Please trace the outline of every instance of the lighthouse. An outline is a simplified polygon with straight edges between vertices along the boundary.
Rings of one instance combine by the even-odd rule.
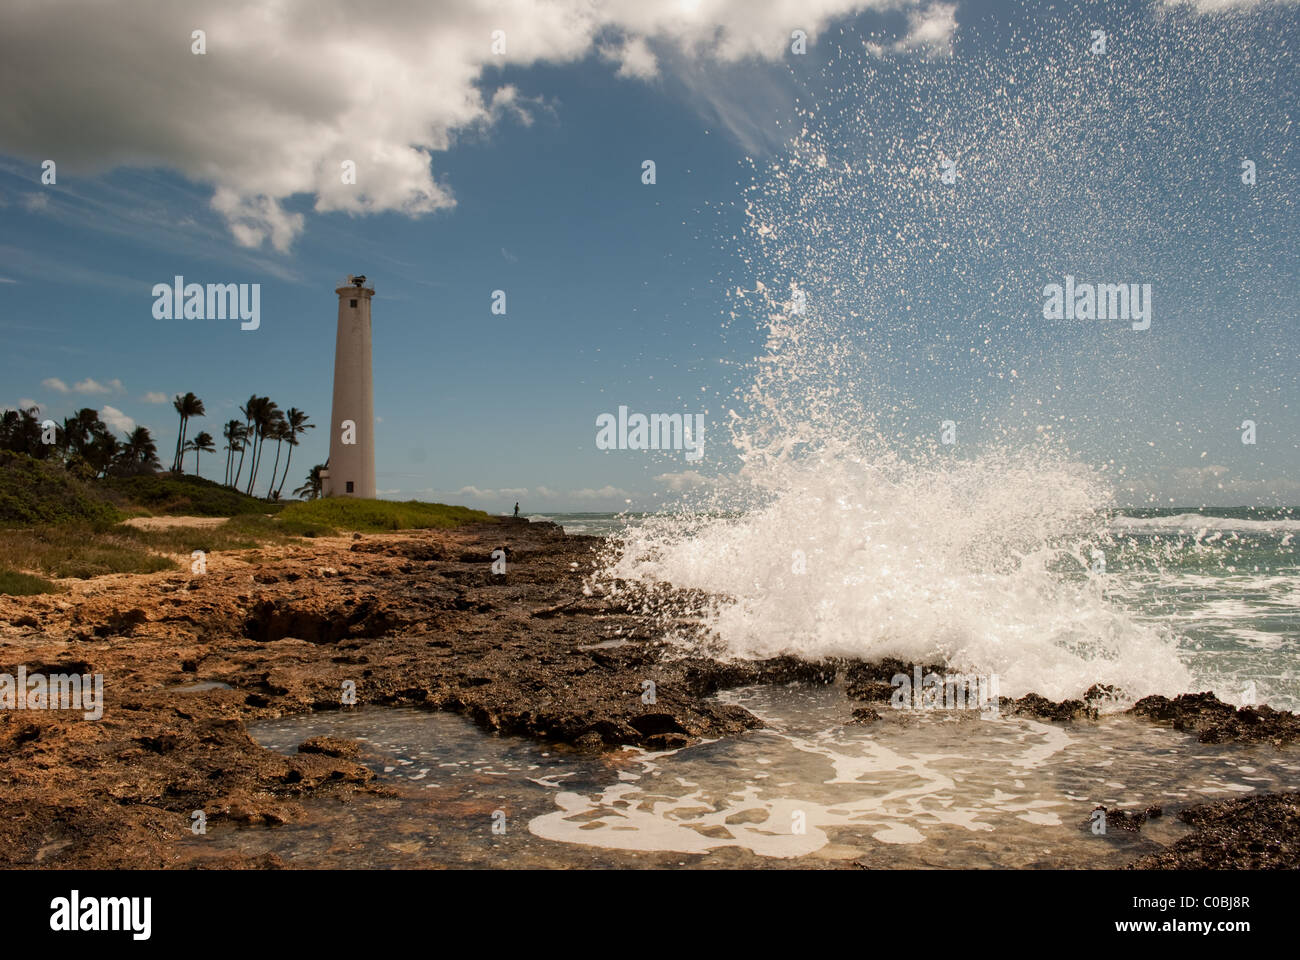
[[[365,286],[366,276],[360,275],[348,277],[348,284],[335,290],[339,299],[334,369],[329,462],[327,471],[321,472],[324,496],[342,496],[376,499],[374,456],[374,422],[371,332],[371,300],[374,290]]]

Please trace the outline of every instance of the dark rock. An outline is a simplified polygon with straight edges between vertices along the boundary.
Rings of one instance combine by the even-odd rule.
[[[359,744],[355,741],[326,736],[318,736],[306,740],[298,746],[298,752],[304,754],[317,754],[346,759],[356,759],[359,753]]]

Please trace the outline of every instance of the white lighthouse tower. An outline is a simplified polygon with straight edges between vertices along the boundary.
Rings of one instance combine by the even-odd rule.
[[[376,499],[374,456],[374,421],[371,331],[371,298],[375,291],[365,286],[366,276],[348,277],[348,284],[335,290],[339,298],[333,389],[329,469],[321,473],[324,496],[345,496]]]

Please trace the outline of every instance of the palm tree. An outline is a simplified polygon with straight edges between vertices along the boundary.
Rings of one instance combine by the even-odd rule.
[[[307,483],[293,491],[293,495],[303,499],[313,500],[321,497],[323,482],[320,474],[326,468],[328,464],[319,464],[312,467],[306,479]]]
[[[287,430],[284,440],[290,445],[286,458],[286,467],[279,484],[276,488],[275,497],[278,499],[284,483],[287,479],[293,448],[298,445],[298,437],[305,433],[305,429],[313,429],[315,425],[308,423],[309,416],[294,406],[287,411]]]
[[[127,437],[126,442],[119,447],[112,468],[113,475],[130,476],[157,472],[161,467],[157,457],[157,447],[148,428],[138,425]]]
[[[36,459],[45,459],[51,451],[42,441],[42,430],[38,405],[18,410],[6,410],[0,418],[0,448],[28,454]]]
[[[240,421],[231,419],[223,428],[223,438],[228,442],[224,448],[227,452],[227,459],[225,469],[224,481],[227,486],[233,485],[232,471],[233,461],[233,454],[238,451],[242,454],[244,447],[244,442],[247,438],[247,429]]]
[[[273,467],[270,481],[268,485],[267,498],[271,498],[274,491],[276,478],[278,474],[278,463],[283,441],[288,436],[289,428],[283,412],[276,409],[267,429],[267,437],[277,440],[276,457]]]
[[[184,396],[178,395],[173,399],[173,405],[180,418],[176,451],[172,468],[174,472],[183,470],[181,461],[185,450],[185,437],[188,421],[191,416],[205,416],[204,403],[192,392],[187,392]]]
[[[100,422],[97,429],[92,430],[90,438],[82,453],[82,457],[89,468],[93,477],[97,478],[106,473],[118,454],[120,444],[107,427]]]
[[[199,456],[200,452],[215,452],[214,439],[210,434],[204,431],[199,433],[195,438],[187,443],[185,447],[185,451],[194,450],[196,463],[195,475],[199,476]]]
[[[250,476],[246,492],[252,495],[261,461],[261,452],[266,438],[271,430],[271,426],[279,414],[279,407],[267,397],[255,398],[253,413],[254,447]]]
[[[65,418],[63,425],[63,442],[66,459],[66,466],[76,474],[88,479],[97,476],[107,467],[116,451],[116,440],[100,418],[97,409],[83,408],[70,418]]]
[[[240,458],[232,486],[238,487],[244,460],[244,449],[248,446],[247,442],[252,435],[253,412],[259,399],[255,394],[250,396],[246,404],[239,408],[240,412],[245,415],[244,433],[243,438],[244,442],[240,450]]]
[[[64,419],[63,429],[65,446],[68,457],[82,456],[90,443],[92,436],[107,429],[99,417],[98,411],[91,408],[81,408],[73,417]]]
[[[143,426],[137,426],[128,436],[125,444],[122,449],[122,453],[130,462],[157,465],[157,447],[148,428]]]

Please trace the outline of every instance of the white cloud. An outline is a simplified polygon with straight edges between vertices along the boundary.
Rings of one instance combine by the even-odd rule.
[[[40,212],[46,210],[49,204],[49,198],[48,194],[39,192],[26,195],[23,199],[23,207],[30,212]]]
[[[643,37],[624,37],[622,44],[606,44],[601,46],[599,51],[603,59],[620,64],[616,75],[622,77],[646,80],[655,77],[659,70],[658,60]]]
[[[164,404],[170,401],[168,397],[165,393],[154,391],[149,391],[141,398],[142,402],[154,404]]]
[[[909,30],[906,36],[893,45],[893,49],[900,51],[917,50],[936,56],[951,55],[951,40],[956,27],[955,15],[956,4],[936,3],[923,9],[914,11],[909,15]]]
[[[669,490],[675,492],[681,492],[702,486],[709,482],[697,471],[689,470],[680,472],[662,474],[655,477],[656,482],[664,486]]]
[[[70,389],[65,382],[58,378],[51,377],[42,380],[41,384],[46,388],[64,394],[71,392]]]
[[[112,379],[106,386],[91,378],[87,378],[75,384],[72,389],[78,393],[103,395],[123,391],[124,387],[119,379]]]
[[[499,80],[500,68],[578,62],[596,51],[617,62],[619,75],[643,79],[662,71],[667,51],[679,62],[777,60],[787,55],[791,29],[803,29],[812,43],[832,20],[861,10],[914,11],[906,48],[939,49],[954,28],[949,5],[922,0],[694,0],[670,5],[634,0],[505,0],[490,4],[399,0],[363,9],[345,0],[204,0],[182,4],[167,0],[137,0],[128,10],[96,0],[6,6],[0,40],[0,140],[10,154],[33,161],[56,155],[62,173],[82,176],[121,166],[165,167],[213,188],[211,203],[241,245],[287,250],[304,225],[303,213],[283,206],[294,195],[311,195],[317,212],[426,214],[455,205],[453,192],[431,169],[432,157],[452,146],[457,135],[510,118],[528,123],[539,104]],[[191,53],[191,30],[206,30],[206,54]],[[340,165],[348,159],[356,163],[356,184],[343,184]],[[494,29],[507,35],[504,56],[490,49]]]
[[[135,422],[121,411],[109,405],[104,405],[99,411],[99,415],[106,425],[116,431],[123,433],[129,433],[135,429]]]
[[[41,406],[37,401],[30,398],[20,398],[18,402],[19,406],[19,409],[30,409],[34,407],[38,408]]]
[[[622,499],[634,496],[629,491],[609,485],[596,489],[586,488],[572,491],[567,495],[573,499],[584,500],[600,499],[605,500],[613,498]]]
[[[528,488],[520,488],[482,489],[470,484],[450,493],[453,496],[467,496],[482,499],[497,499],[503,497],[515,497],[528,495]]]

